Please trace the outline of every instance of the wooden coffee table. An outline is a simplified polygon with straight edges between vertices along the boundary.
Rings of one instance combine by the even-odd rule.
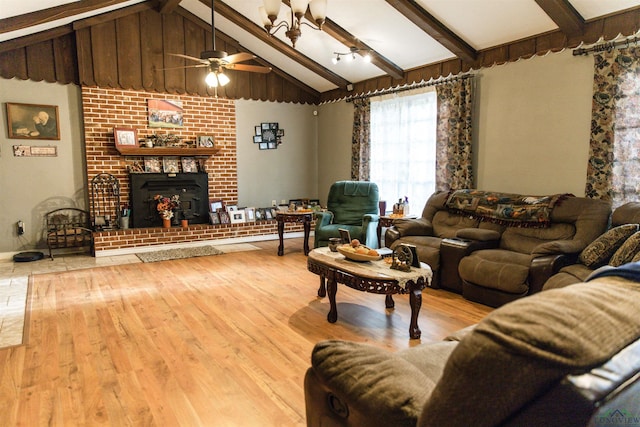
[[[310,252],[307,260],[308,270],[320,276],[320,287],[318,291],[318,296],[323,297],[328,293],[330,308],[327,319],[331,323],[335,323],[338,317],[336,303],[337,284],[341,283],[360,291],[386,295],[385,304],[387,308],[393,308],[395,304],[391,295],[409,293],[411,310],[411,320],[409,330],[409,334],[412,339],[418,339],[421,335],[421,331],[418,326],[418,317],[422,301],[422,290],[430,283],[432,276],[432,270],[427,264],[421,263],[422,268],[412,268],[410,272],[404,272],[393,269],[383,260],[366,262],[359,262],[348,260],[341,254],[323,247],[315,249]]]

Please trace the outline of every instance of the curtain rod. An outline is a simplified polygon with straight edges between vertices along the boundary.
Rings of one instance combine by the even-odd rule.
[[[637,44],[640,40],[637,35],[636,36],[630,37],[624,40],[614,41],[610,42],[598,43],[588,48],[578,48],[573,50],[573,56],[586,55],[592,52],[597,52],[610,51],[619,46],[626,45],[627,48],[631,44]]]
[[[461,80],[473,77],[475,75],[472,73],[467,73],[467,74],[443,78],[438,79],[438,80],[420,83],[409,86],[393,89],[384,89],[373,93],[361,95],[355,95],[344,98],[347,103],[354,100],[371,98],[372,97],[401,92],[409,90],[417,89],[425,87],[434,86],[454,81]]]

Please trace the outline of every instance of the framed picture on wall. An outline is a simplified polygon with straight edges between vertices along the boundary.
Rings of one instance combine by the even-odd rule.
[[[119,127],[114,127],[114,140],[116,148],[123,148],[121,147],[130,148],[134,148],[138,146],[137,139],[137,133],[136,129]]]
[[[56,140],[60,139],[59,121],[58,106],[33,104],[13,103],[6,103],[7,124],[9,138],[24,139],[35,139]]]

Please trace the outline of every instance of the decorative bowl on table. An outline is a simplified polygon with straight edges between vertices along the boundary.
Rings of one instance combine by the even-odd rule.
[[[370,255],[362,253],[353,252],[349,246],[350,245],[341,245],[337,247],[338,252],[343,255],[348,259],[354,261],[364,262],[369,261],[375,261],[381,259],[380,255],[376,253],[376,255]],[[368,252],[372,249],[362,245],[358,248],[365,248]]]

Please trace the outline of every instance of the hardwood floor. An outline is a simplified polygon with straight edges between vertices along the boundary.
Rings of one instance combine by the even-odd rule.
[[[285,256],[277,257],[277,241],[255,243],[261,250],[154,263],[119,265],[34,276],[28,345],[0,350],[0,409],[2,426],[84,425],[235,426],[305,426],[303,379],[314,343],[327,339],[354,340],[396,350],[439,339],[484,317],[491,309],[448,292],[426,289],[419,320],[423,340],[408,339],[410,312],[407,295],[395,295],[396,309],[386,311],[383,296],[363,293],[339,285],[337,296],[339,317],[336,324],[327,323],[328,301],[317,297],[318,277],[307,271],[300,238],[285,241]]]

